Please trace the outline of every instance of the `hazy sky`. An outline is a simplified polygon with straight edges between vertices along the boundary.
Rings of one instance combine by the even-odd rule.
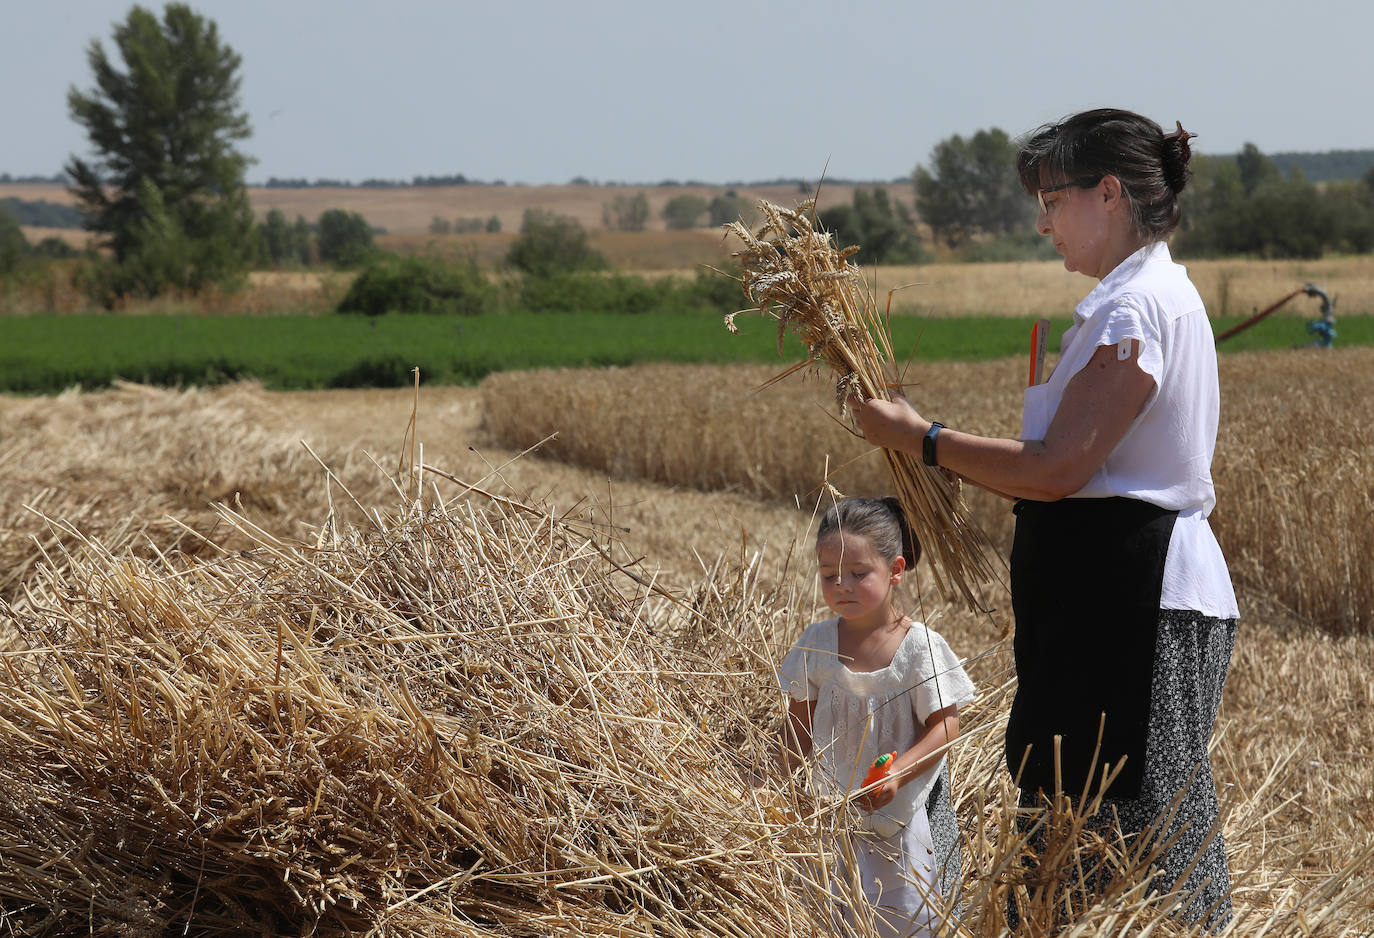
[[[943,137],[998,126],[1014,136],[1079,109],[1107,105],[1136,109],[1168,126],[1181,119],[1201,152],[1233,152],[1249,140],[1266,152],[1374,148],[1374,4],[1349,0],[1190,0],[1015,2],[836,2],[832,0],[689,0],[682,2],[467,0],[202,0],[191,5],[218,22],[223,39],[242,55],[242,99],[255,131],[243,148],[258,160],[248,177],[394,178],[457,173],[488,181],[563,183],[576,176],[605,181],[650,182],[666,179],[718,182],[818,175],[828,160],[831,177],[869,180],[906,176]],[[0,87],[5,88],[0,172],[56,173],[71,152],[86,153],[86,140],[66,111],[67,90],[93,86],[84,51],[94,37],[112,51],[111,27],[131,5],[108,0],[3,0],[0,4]]]

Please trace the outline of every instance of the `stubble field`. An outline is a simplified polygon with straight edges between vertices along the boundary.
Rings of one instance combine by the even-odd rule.
[[[1374,819],[1369,800],[1374,713],[1374,471],[1374,419],[1362,404],[1374,395],[1374,352],[1342,350],[1231,356],[1222,360],[1223,426],[1215,467],[1219,504],[1213,520],[1236,581],[1244,618],[1221,713],[1214,756],[1241,919],[1231,934],[1354,935],[1374,930]],[[760,662],[774,661],[799,624],[820,611],[808,562],[809,524],[825,473],[846,494],[883,489],[877,463],[831,419],[827,386],[797,381],[756,393],[773,368],[648,366],[633,369],[543,372],[491,377],[480,388],[425,388],[416,411],[422,461],[493,493],[547,506],[551,518],[578,515],[614,534],[610,556],[660,588],[688,597],[721,593],[743,622],[775,622],[780,634],[755,646]],[[45,521],[69,521],[85,535],[154,563],[175,546],[198,563],[265,548],[208,506],[224,502],[277,537],[315,539],[332,505],[337,524],[370,524],[356,506],[386,506],[397,498],[388,474],[413,453],[405,433],[414,402],[411,391],[265,392],[249,384],[211,391],[167,391],[136,387],[39,399],[0,398],[0,613],[16,621],[58,603],[52,591],[81,554],[80,538]],[[1014,436],[1022,363],[921,365],[910,393],[947,424]],[[1009,679],[1007,597],[994,588],[991,615],[974,615],[931,594],[921,576],[909,600],[915,614],[936,624],[986,691]],[[968,838],[999,817],[995,778],[996,694],[954,757],[960,816]],[[974,509],[1002,545],[1011,524],[1004,505],[971,496]],[[742,566],[757,580],[746,602],[726,587]],[[463,505],[462,489],[431,473],[435,497]],[[996,934],[990,901],[981,905],[973,935]],[[25,642],[10,630],[8,663],[23,661]],[[986,876],[973,849],[971,878]],[[1130,933],[1085,925],[1082,934]],[[303,441],[333,470],[332,483]]]

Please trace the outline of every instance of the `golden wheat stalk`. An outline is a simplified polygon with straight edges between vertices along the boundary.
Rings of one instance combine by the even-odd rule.
[[[807,346],[807,357],[776,376],[770,384],[803,368],[828,366],[836,381],[836,396],[843,416],[853,422],[846,403],[850,395],[889,400],[903,393],[887,319],[879,310],[874,292],[850,258],[859,247],[836,248],[829,233],[814,227],[814,200],[808,200],[792,211],[762,200],[757,204],[765,223],[756,234],[739,221],[726,226],[745,246],[732,255],[740,260],[742,288],[754,306],[742,312],[755,311],[777,319],[779,355],[789,329]],[[1002,559],[961,498],[959,488],[940,471],[925,465],[908,453],[883,448],[894,489],[932,567],[938,585],[947,596],[956,590],[972,610],[984,609],[977,587],[1000,578],[992,558]],[[726,315],[726,327],[737,333],[734,313]]]

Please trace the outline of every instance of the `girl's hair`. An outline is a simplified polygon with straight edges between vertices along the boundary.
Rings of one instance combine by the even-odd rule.
[[[1130,111],[1106,108],[1086,111],[1040,127],[1022,139],[1016,163],[1022,187],[1034,196],[1042,185],[1042,171],[1051,183],[1069,182],[1083,188],[1093,188],[1106,175],[1118,177],[1129,200],[1135,232],[1150,241],[1162,241],[1179,225],[1180,216],[1178,197],[1190,175],[1188,164],[1191,157],[1188,134],[1177,121],[1177,131],[1166,135],[1156,122]]]
[[[882,498],[858,497],[842,499],[831,506],[822,517],[817,533],[818,542],[833,533],[842,532],[867,538],[880,556],[890,563],[899,555],[905,557],[907,570],[914,568],[921,555],[921,546],[910,526],[897,498],[890,496]]]

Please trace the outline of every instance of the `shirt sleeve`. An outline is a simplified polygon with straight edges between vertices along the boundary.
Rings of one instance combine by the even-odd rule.
[[[922,660],[921,679],[912,694],[912,703],[919,724],[923,725],[930,715],[949,706],[963,706],[973,701],[976,691],[973,683],[963,668],[958,658],[939,634],[917,623],[914,628],[923,629],[917,644]]]
[[[780,686],[793,700],[817,700],[824,655],[819,652],[817,644],[819,630],[817,625],[812,625],[806,630],[793,648],[788,652],[779,668],[778,677]]]
[[[1141,346],[1137,365],[1153,378],[1157,388],[1163,372],[1162,327],[1158,314],[1152,311],[1151,305],[1128,294],[1119,298],[1107,309],[1092,317],[1084,326],[1094,332],[1092,346],[1095,348],[1108,345],[1115,345],[1126,339],[1138,340]]]

